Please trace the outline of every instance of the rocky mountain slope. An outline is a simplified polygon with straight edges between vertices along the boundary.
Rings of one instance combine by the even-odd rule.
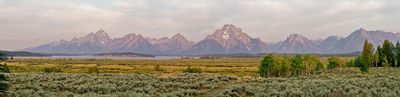
[[[153,54],[176,54],[182,51],[186,50],[191,47],[193,43],[180,34],[175,35],[171,38],[163,38],[159,39],[153,38],[146,38],[139,34],[129,34],[119,38],[111,39],[108,35],[104,30],[100,30],[95,33],[91,33],[83,37],[79,38],[74,38],[70,41],[62,40],[54,42],[48,44],[40,45],[41,46],[25,49],[28,51],[34,52],[49,53],[60,53],[79,54],[83,54],[81,53],[88,54],[105,53],[114,52],[135,52]]]
[[[381,44],[382,44],[385,39],[389,40],[394,43],[400,40],[400,38],[397,33],[382,31],[384,30],[368,31],[362,28],[359,29],[353,32],[348,36],[343,38],[336,36],[330,36],[325,39],[321,40],[312,40],[308,39],[305,37],[297,34],[293,34],[289,36],[286,40],[275,43],[272,47],[272,51],[270,52],[281,53],[291,53],[300,54],[308,53],[331,54],[335,54],[352,53],[363,50],[362,49],[363,43],[365,39],[366,39],[376,47]]]
[[[328,50],[330,50],[325,52],[336,53],[346,53],[360,51],[362,50],[363,43],[365,39],[369,39],[367,40],[375,46],[373,47],[377,47],[377,46],[382,44],[386,39],[394,43],[395,43],[400,40],[400,38],[395,34],[397,33],[382,31],[384,30],[368,31],[362,28],[359,29],[355,31],[347,37],[344,38],[337,41],[339,42],[332,44],[330,44],[330,47],[328,47]]]
[[[268,49],[267,45],[258,38],[252,38],[248,35],[245,33],[241,31],[243,30],[239,28],[234,25],[229,24],[225,24],[221,29],[217,29],[213,34],[209,35],[204,39],[197,43],[187,51],[184,53],[193,54],[225,54],[246,53],[266,53]]]
[[[310,40],[303,36],[298,34],[291,34],[286,40],[278,43],[273,47],[272,52],[279,53],[314,53],[321,53],[322,49],[321,49],[316,46],[316,43],[311,40]]]
[[[253,38],[242,31],[242,29],[231,24],[226,24],[221,28],[216,30],[202,40],[196,43],[189,40],[179,33],[171,37],[153,38],[145,37],[139,34],[130,34],[117,38],[110,38],[107,33],[103,29],[79,38],[74,38],[70,41],[64,40],[57,41],[31,48],[24,49],[27,51],[43,53],[57,53],[80,54],[112,53],[119,52],[130,52],[150,54],[161,55],[195,55],[218,54],[238,54],[277,53],[305,54],[308,53],[331,54],[353,53],[361,50],[365,38],[375,46],[382,44],[386,38],[394,43],[400,40],[399,33],[387,32],[382,30],[370,31],[361,28],[351,33],[349,36],[345,37],[331,36],[321,40],[311,40],[299,34],[291,34],[285,40],[274,43],[268,43],[269,45],[258,38]]]

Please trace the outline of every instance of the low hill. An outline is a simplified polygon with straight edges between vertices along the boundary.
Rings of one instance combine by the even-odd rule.
[[[23,51],[0,51],[0,52],[4,53],[8,56],[16,56],[19,57],[17,56],[24,57],[41,57],[52,56],[49,54],[35,53]]]

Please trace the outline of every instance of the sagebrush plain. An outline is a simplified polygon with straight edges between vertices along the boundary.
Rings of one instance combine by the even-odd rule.
[[[25,97],[26,96],[35,96],[50,97],[54,96],[63,97],[96,97],[100,96],[109,97],[149,97],[160,96],[181,97],[186,96],[211,97],[218,96],[222,97],[259,96],[329,96],[327,97],[340,96],[350,97],[359,96],[367,97],[386,96],[396,96],[400,91],[398,79],[400,69],[387,67],[375,67],[371,68],[369,73],[361,73],[358,68],[347,67],[339,68],[316,74],[306,76],[288,77],[272,77],[264,78],[259,76],[258,69],[261,58],[220,58],[216,59],[183,59],[161,60],[122,60],[100,59],[15,59],[3,61],[9,68],[12,73],[8,74],[10,82],[9,96]],[[200,69],[202,72],[192,73],[186,73],[185,70],[189,66]],[[348,60],[354,59],[354,57],[339,57],[344,64]],[[321,62],[327,64],[327,57],[321,57]]]

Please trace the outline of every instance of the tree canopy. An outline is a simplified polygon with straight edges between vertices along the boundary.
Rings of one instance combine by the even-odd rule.
[[[320,58],[316,56],[306,55],[297,55],[293,57],[288,56],[284,56],[273,54],[269,54],[262,59],[260,64],[259,69],[260,76],[265,77],[288,77],[293,76],[306,75],[315,74],[315,73],[323,68],[323,66],[319,59]]]
[[[0,51],[0,60],[6,60],[7,58],[6,54],[4,52]]]
[[[370,43],[369,43],[367,39],[365,39],[362,53],[360,57],[362,57],[357,60],[359,62],[357,62],[358,64],[357,65],[363,73],[364,72],[368,72],[369,65],[370,67],[373,63],[374,61],[372,60],[376,58],[373,58],[373,45]]]
[[[1,72],[0,77],[0,93],[2,93],[6,91],[8,89],[9,85],[7,83],[7,78],[8,80],[7,76],[3,73],[9,73],[10,71],[8,68],[6,64],[0,64],[0,74]],[[7,58],[6,54],[2,52],[0,52],[0,60],[6,60]]]

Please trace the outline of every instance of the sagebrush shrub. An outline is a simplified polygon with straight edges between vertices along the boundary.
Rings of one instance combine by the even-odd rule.
[[[164,69],[159,66],[161,65],[155,65],[154,68],[155,71],[164,71]]]
[[[45,69],[44,67],[42,71],[45,73],[60,73],[63,71],[58,67],[45,67]]]
[[[99,70],[97,66],[93,66],[93,67],[88,68],[88,73],[93,73],[98,74],[99,72]]]
[[[332,57],[328,58],[328,69],[330,69],[331,70],[340,66],[340,60],[336,57]]]
[[[201,73],[202,69],[201,71],[201,68],[191,67],[193,66],[189,66],[182,72],[187,73]]]

